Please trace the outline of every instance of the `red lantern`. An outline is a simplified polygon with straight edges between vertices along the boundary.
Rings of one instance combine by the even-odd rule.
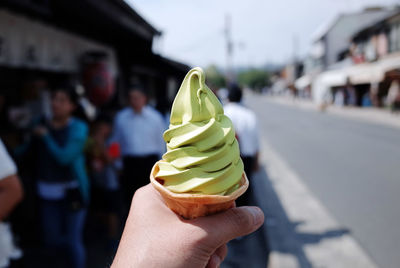
[[[83,71],[83,84],[86,90],[89,99],[95,106],[100,106],[106,103],[110,100],[114,93],[115,89],[114,80],[111,73],[106,61],[97,60],[86,64]]]

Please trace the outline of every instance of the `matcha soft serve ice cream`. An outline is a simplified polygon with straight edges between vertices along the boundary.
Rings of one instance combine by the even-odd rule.
[[[158,162],[152,173],[153,178],[158,184],[156,189],[161,190],[176,198],[199,206],[207,203],[208,207],[211,203],[224,203],[233,205],[232,197],[235,199],[247,189],[248,183],[244,173],[243,163],[240,157],[239,146],[235,136],[234,128],[230,119],[224,115],[222,105],[214,94],[205,84],[205,76],[201,68],[193,68],[186,76],[177,94],[172,107],[169,128],[163,136],[167,146],[167,151],[163,156],[163,160]],[[203,202],[206,196],[207,201]]]

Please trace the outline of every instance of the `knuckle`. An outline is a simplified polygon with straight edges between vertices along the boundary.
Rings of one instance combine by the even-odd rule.
[[[251,221],[252,221],[251,217],[247,214],[242,212],[240,209],[235,208],[228,210],[228,219],[232,225],[235,229],[235,230],[239,232],[240,231],[247,230],[251,225]]]
[[[138,188],[140,189],[136,190],[131,200],[131,208],[137,208],[141,204],[143,199],[146,198],[146,194],[144,189],[142,188]]]
[[[210,245],[210,239],[214,237],[215,236],[211,234],[204,229],[198,226],[194,226],[187,232],[191,234],[191,240],[190,238],[189,248],[195,249],[200,252],[208,254],[212,252],[214,250],[213,247],[212,242]]]
[[[133,200],[138,199],[139,199],[145,196],[145,191],[144,187],[140,187],[142,188],[137,189],[134,194],[133,196]]]
[[[209,233],[205,230],[202,228],[198,226],[192,226],[195,228],[191,228],[189,231],[190,234],[191,232],[193,239],[194,237],[193,242],[195,244],[200,244],[207,240],[209,236]]]
[[[216,254],[219,256],[222,261],[224,260],[227,255],[228,251],[228,248],[226,244],[224,244],[216,250]]]

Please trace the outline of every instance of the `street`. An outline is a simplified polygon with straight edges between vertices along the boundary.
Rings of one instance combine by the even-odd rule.
[[[397,228],[400,224],[400,167],[399,163],[400,155],[400,130],[371,123],[368,123],[324,113],[304,110],[271,102],[265,96],[246,96],[246,105],[253,108],[259,118],[261,139],[267,141],[284,159],[292,170],[296,173],[315,196],[327,209],[340,224],[345,229],[358,241],[361,246],[380,267],[397,267],[400,262],[400,256],[397,251],[400,246],[400,233]]]

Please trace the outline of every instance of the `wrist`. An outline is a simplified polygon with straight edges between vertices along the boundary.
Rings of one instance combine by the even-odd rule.
[[[140,235],[136,236],[126,236],[130,239],[129,241],[122,239],[115,258],[111,267],[112,268],[139,267],[156,267],[171,268],[202,267],[202,266],[190,260],[191,250],[186,251],[184,247],[177,247],[172,244],[168,245],[159,241],[158,242],[145,235]],[[188,257],[182,259],[181,255]],[[180,248],[180,250],[176,249]]]

